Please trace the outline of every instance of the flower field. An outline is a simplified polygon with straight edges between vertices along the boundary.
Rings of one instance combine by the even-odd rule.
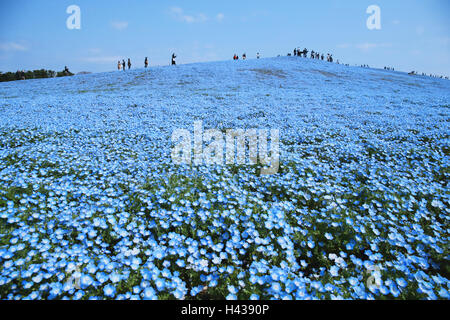
[[[0,83],[0,299],[7,299],[430,299],[449,299],[450,283],[449,243],[450,219],[449,167],[450,81],[413,76],[397,72],[357,68],[291,57],[208,63],[78,76],[67,78]],[[251,128],[280,130],[280,169],[277,175],[261,175],[261,167],[257,165],[194,166],[173,164],[171,158],[171,133],[180,127],[191,130],[194,121],[202,120],[205,129]]]

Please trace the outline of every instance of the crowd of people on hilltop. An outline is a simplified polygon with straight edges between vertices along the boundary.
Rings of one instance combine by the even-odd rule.
[[[121,70],[126,71],[127,69],[126,70],[127,66],[129,71],[130,70],[132,66],[131,60],[129,57],[127,63],[123,60],[121,61],[119,60],[117,64],[117,67],[119,71]],[[175,53],[173,53],[171,59],[171,65],[176,65],[176,59],[177,57]],[[148,68],[149,64],[149,60],[148,57],[145,57],[144,62],[144,67],[147,68]]]
[[[306,48],[302,50],[299,49],[301,48],[295,48],[293,51],[293,55],[298,57],[302,57],[307,58],[308,56],[309,50]],[[325,59],[325,55],[322,53],[317,52],[313,50],[310,53],[310,58],[324,61]],[[332,54],[328,53],[326,57],[326,61],[329,62],[334,62],[334,59]],[[338,65],[339,64],[339,60],[337,60]],[[290,56],[290,54],[287,55]]]
[[[450,78],[447,76],[443,76],[432,74],[420,73],[416,71],[411,71],[411,72],[407,74],[412,75],[417,75],[426,76],[434,78],[444,79],[448,80]]]
[[[242,56],[242,60],[246,60],[247,58],[247,57],[246,53],[243,53]],[[239,56],[236,54],[234,54],[233,59],[234,60],[239,60]],[[256,55],[256,58],[259,59],[260,59],[260,55],[259,51]]]
[[[300,50],[299,48],[295,48],[293,52],[294,56],[307,58],[309,53],[308,49],[304,48],[306,49]],[[312,50],[310,54],[310,58],[324,61],[325,57],[323,53],[321,54]],[[447,77],[437,75],[429,74],[429,78],[430,77],[445,79],[449,79],[448,75]],[[326,59],[326,61],[331,62],[333,62],[333,55],[328,53]],[[384,70],[390,71],[394,71],[396,70],[392,67],[386,67],[385,65]],[[370,66],[366,64],[363,64],[359,67],[364,68],[370,68]],[[408,74],[412,75],[419,75],[419,73],[415,71],[413,71]],[[427,74],[423,73],[422,72],[422,76],[427,76]],[[335,63],[340,64],[338,59]],[[290,52],[287,56],[291,56]],[[345,66],[349,66],[349,64],[345,64]]]
[[[119,71],[121,70],[126,71],[126,69],[127,65],[129,70],[130,70],[132,65],[131,60],[132,59],[128,58],[128,63],[125,62],[125,60],[122,60],[122,63],[119,59],[117,66],[117,67]]]
[[[334,61],[333,55],[329,53],[326,56],[322,53],[317,52],[313,50],[311,52],[306,48],[302,50],[299,48],[295,48],[293,51],[293,55],[296,57],[300,57],[307,58],[309,53],[310,53],[309,58],[318,60],[325,61],[325,57],[327,62],[333,63]],[[118,61],[117,65],[118,71],[122,70],[126,71],[127,66],[129,71],[132,66],[131,60],[129,57],[127,63],[123,59],[122,61]],[[171,65],[176,65],[176,60],[177,56],[174,52],[171,57]],[[428,76],[432,77],[444,79],[449,79],[448,77],[440,76],[431,74]],[[145,68],[148,68],[149,64],[149,60],[148,57],[145,57],[144,64]],[[395,71],[394,67],[386,67],[385,65],[384,70],[389,71]],[[232,59],[236,61],[240,59],[239,55],[235,54]],[[247,54],[243,52],[242,56],[242,60],[247,60]],[[419,75],[419,72],[413,71],[408,74],[413,75]],[[366,68],[370,68],[370,65],[364,64],[359,67]],[[260,59],[260,53],[255,54],[257,59]],[[64,71],[64,73],[68,72],[67,66]],[[335,63],[340,64],[339,59]],[[427,76],[424,72],[421,76]],[[287,56],[292,56],[289,52]],[[349,64],[344,64],[345,66],[349,66]]]

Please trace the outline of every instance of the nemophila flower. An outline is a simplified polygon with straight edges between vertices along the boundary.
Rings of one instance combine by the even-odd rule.
[[[157,279],[155,282],[156,287],[157,285],[157,290],[159,291],[163,291],[165,287],[165,284],[163,280],[161,279]]]
[[[131,263],[131,267],[133,270],[137,270],[141,264],[142,262],[143,261],[139,258],[136,257],[132,259]]]
[[[391,284],[389,287],[389,290],[392,295],[396,298],[400,295],[400,291],[395,284]]]
[[[73,296],[74,301],[75,300],[79,300],[83,297],[84,293],[83,291],[79,290],[78,291],[77,290]]]
[[[183,299],[183,298],[185,295],[184,291],[182,289],[178,288],[173,292],[174,297],[179,300]]]
[[[449,291],[442,287],[439,291],[438,294],[441,298],[445,299],[449,299],[450,297]]]
[[[115,296],[116,292],[116,288],[112,285],[106,285],[103,290],[104,293],[106,297],[113,298]]]
[[[399,286],[403,288],[404,288],[408,285],[406,281],[404,280],[406,279],[401,278],[397,278],[396,281]]]
[[[237,294],[238,292],[238,290],[233,286],[229,285],[228,288],[229,293],[233,294]]]
[[[185,262],[182,260],[180,259],[176,261],[176,264],[180,267],[185,267]]]
[[[389,288],[385,287],[387,286],[381,285],[379,289],[381,293],[381,294],[386,295],[388,295],[390,292]]]
[[[235,294],[229,293],[231,294],[227,295],[226,300],[234,301],[237,300],[237,296]]]
[[[218,285],[218,281],[217,279],[213,279],[209,282],[208,286],[209,284],[209,287],[216,287]]]
[[[337,277],[339,273],[339,267],[337,266],[332,266],[330,269],[330,273],[333,277]]]
[[[114,283],[116,283],[120,282],[121,278],[121,276],[117,273],[112,273],[109,277],[110,281]]]
[[[85,289],[92,285],[94,281],[91,276],[87,275],[82,275],[80,279],[81,288],[84,289]]]
[[[42,281],[43,277],[40,273],[39,275],[34,276],[32,279],[34,283],[40,283]]]
[[[272,282],[271,288],[273,291],[277,293],[281,291],[281,286],[278,282],[274,282],[273,284]]]
[[[144,300],[156,300],[157,298],[156,293],[153,288],[149,287],[148,287],[146,288],[145,288],[142,294]]]
[[[107,276],[106,274],[102,272],[98,272],[97,274],[96,272],[96,279],[102,284],[109,280],[108,274]]]
[[[335,238],[329,233],[325,233],[325,236],[327,240],[332,240]]]
[[[51,289],[50,292],[50,299],[53,299],[59,295],[63,292],[62,289],[62,285],[60,284],[54,284]]]

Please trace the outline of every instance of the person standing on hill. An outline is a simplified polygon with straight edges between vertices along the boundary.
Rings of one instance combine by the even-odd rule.
[[[126,65],[125,60],[122,60],[122,67],[125,72],[126,70]]]
[[[176,56],[174,52],[172,55],[172,65],[176,65],[176,60],[175,60],[177,56]]]
[[[120,71],[122,66],[120,61],[119,59],[117,66],[119,71]]]
[[[128,68],[130,71],[131,67],[131,61],[129,57],[128,59]]]
[[[148,57],[146,57],[145,60],[144,65],[145,63],[145,68],[147,68],[149,63],[148,61]]]

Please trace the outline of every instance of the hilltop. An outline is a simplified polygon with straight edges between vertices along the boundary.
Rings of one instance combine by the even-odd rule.
[[[389,71],[351,67],[295,57],[205,63],[85,75],[63,78],[0,83],[0,299],[28,298],[245,299],[366,299],[373,298],[406,299],[449,298],[448,238],[449,122],[450,81]],[[193,166],[172,164],[171,156],[171,135],[177,128],[192,131],[194,121],[200,121],[205,129],[280,129],[280,168],[276,175],[263,176],[258,165]],[[73,287],[72,274],[76,270],[82,274],[79,287]]]

